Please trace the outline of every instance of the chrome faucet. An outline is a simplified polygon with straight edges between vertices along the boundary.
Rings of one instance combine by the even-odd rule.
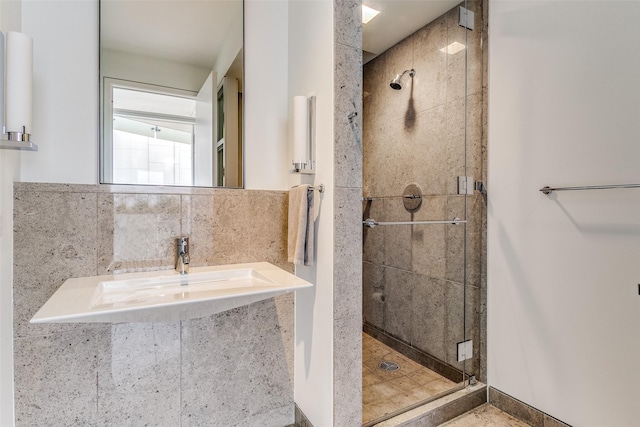
[[[180,237],[176,239],[177,256],[176,257],[175,269],[181,274],[187,274],[189,271],[189,238],[185,237]]]

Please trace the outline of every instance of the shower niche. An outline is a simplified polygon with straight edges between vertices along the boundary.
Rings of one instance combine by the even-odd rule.
[[[483,180],[484,131],[483,108],[486,95],[483,79],[482,39],[486,38],[482,1],[466,1],[452,4],[433,19],[385,50],[364,55],[363,78],[363,220],[372,219],[376,226],[363,225],[363,425],[367,426],[466,386],[470,375],[484,381],[484,340],[481,332],[481,306],[483,295],[483,226],[487,207],[482,193],[458,194],[458,177],[473,176]],[[473,30],[460,26],[461,5],[474,16]],[[364,47],[367,51],[367,29],[364,25]],[[380,366],[397,366],[390,372]]]

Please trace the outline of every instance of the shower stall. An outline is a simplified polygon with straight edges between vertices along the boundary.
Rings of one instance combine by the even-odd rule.
[[[484,263],[486,200],[483,193],[485,142],[484,103],[486,99],[483,41],[486,36],[482,0],[469,1],[457,4],[383,52],[368,54],[366,25],[364,34],[363,103],[363,425],[369,426],[466,386],[471,381],[484,379],[484,335],[480,333],[485,295]],[[392,6],[390,1],[376,2]]]

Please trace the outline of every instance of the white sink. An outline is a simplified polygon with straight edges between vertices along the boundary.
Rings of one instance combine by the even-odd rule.
[[[68,279],[32,318],[30,323],[133,322],[168,322],[208,316],[285,293],[314,285],[267,262],[192,268],[188,274],[182,276],[173,270]]]

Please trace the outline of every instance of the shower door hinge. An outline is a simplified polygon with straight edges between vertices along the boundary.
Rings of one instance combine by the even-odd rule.
[[[473,345],[472,340],[468,340],[458,343],[457,344],[457,362],[461,362],[468,359],[471,359],[473,355]]]
[[[458,185],[458,195],[472,195],[475,187],[474,181],[472,176],[457,176]]]
[[[458,25],[469,30],[474,30],[474,12],[467,9],[461,6],[459,8],[459,23]]]

